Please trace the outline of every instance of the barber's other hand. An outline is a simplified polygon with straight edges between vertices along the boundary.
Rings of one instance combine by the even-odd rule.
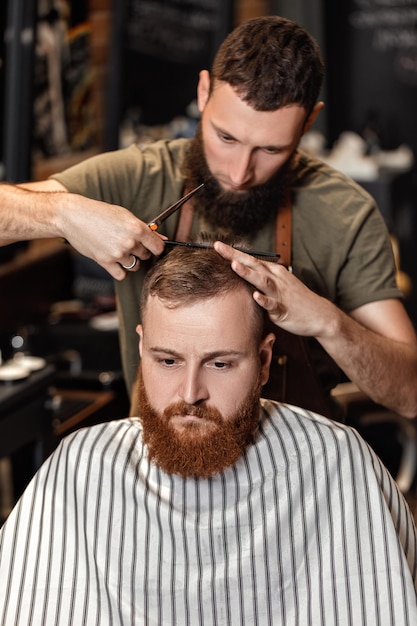
[[[214,247],[219,254],[231,261],[231,267],[236,273],[250,283],[256,288],[253,297],[268,313],[271,320],[278,326],[297,335],[318,337],[326,333],[326,325],[331,322],[333,305],[325,299],[311,291],[297,278],[282,265],[276,263],[261,261],[222,242],[215,242]]]

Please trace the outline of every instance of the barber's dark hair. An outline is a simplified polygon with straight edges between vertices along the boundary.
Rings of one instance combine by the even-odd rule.
[[[178,247],[169,252],[158,260],[145,276],[140,302],[142,321],[146,310],[146,305],[150,296],[155,296],[162,300],[167,307],[174,308],[189,305],[223,295],[232,291],[244,288],[252,295],[254,288],[235,273],[231,268],[230,262],[222,257],[212,248],[186,248]],[[264,325],[264,310],[251,298],[252,305],[247,313],[248,319],[253,318],[257,341],[261,339]]]
[[[324,65],[318,44],[306,30],[291,20],[277,16],[264,16],[245,21],[231,32],[221,45],[213,63],[211,74],[211,89],[215,89],[217,81],[224,81],[231,85],[242,99],[256,110],[269,111],[293,104],[301,105],[309,115],[318,100],[324,73]]]

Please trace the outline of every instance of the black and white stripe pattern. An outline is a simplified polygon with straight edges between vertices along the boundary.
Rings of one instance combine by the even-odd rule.
[[[354,430],[300,410],[263,401],[263,417],[257,441],[236,465],[211,479],[197,480],[168,476],[147,461],[138,420],[124,420],[85,429],[67,437],[35,477],[7,521],[0,537],[0,626],[105,625],[288,625],[415,626],[417,622],[416,583],[416,531],[405,501],[382,464]]]

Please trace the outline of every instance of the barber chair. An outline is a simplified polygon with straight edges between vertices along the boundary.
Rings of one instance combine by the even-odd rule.
[[[361,391],[351,382],[340,383],[331,394],[344,406],[346,414],[346,423],[356,429],[378,455],[396,481],[402,493],[406,495],[410,493],[414,486],[417,472],[417,420],[411,420],[386,409],[370,400],[368,396]]]

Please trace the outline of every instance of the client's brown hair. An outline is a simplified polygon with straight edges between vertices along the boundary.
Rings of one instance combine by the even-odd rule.
[[[230,262],[222,257],[212,248],[186,248],[178,247],[159,259],[146,275],[141,296],[141,315],[143,320],[147,302],[150,296],[156,296],[163,301],[166,306],[173,308],[189,305],[199,301],[207,300],[242,288],[253,294],[254,287],[238,276],[231,268]],[[264,311],[252,298],[252,304],[248,313],[248,317],[253,319],[257,339],[261,339],[263,331],[264,319]]]

